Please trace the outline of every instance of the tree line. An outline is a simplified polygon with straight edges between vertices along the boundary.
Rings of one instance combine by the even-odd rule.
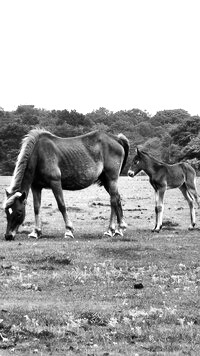
[[[109,133],[115,134],[122,133],[126,135],[130,142],[130,152],[129,163],[134,153],[137,146],[147,151],[158,159],[166,162],[172,164],[181,160],[186,160],[195,168],[197,172],[200,172],[200,116],[191,116],[187,111],[180,109],[159,111],[152,117],[148,112],[136,109],[113,112],[102,107],[84,115],[74,110],[48,110],[35,108],[35,105],[19,105],[16,111],[5,111],[0,107],[0,175],[12,175],[23,136],[29,132],[29,130],[35,127],[42,127],[61,137],[68,137],[83,134],[95,130],[102,130]]]

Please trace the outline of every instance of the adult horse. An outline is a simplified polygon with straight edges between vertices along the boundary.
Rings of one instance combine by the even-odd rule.
[[[65,138],[58,137],[43,129],[32,129],[23,140],[21,149],[17,160],[10,187],[6,190],[7,196],[4,206],[7,218],[7,227],[5,237],[6,240],[13,240],[19,227],[25,219],[25,206],[30,187],[32,191],[35,217],[35,228],[29,236],[37,238],[41,235],[40,210],[41,202],[41,192],[43,188],[48,188],[52,189],[54,195],[59,209],[63,217],[65,225],[65,237],[73,237],[73,227],[67,213],[63,195],[63,189],[70,190],[79,190],[88,187],[96,182],[104,186],[110,196],[111,208],[110,222],[108,230],[105,234],[112,236],[116,233],[123,235],[123,230],[127,227],[124,221],[120,197],[118,190],[118,181],[119,175],[125,164],[128,156],[129,148],[129,141],[124,135],[120,134],[117,136],[98,131],[94,131],[77,137]],[[115,218],[117,218],[118,226],[118,230],[115,230]]]
[[[194,169],[186,162],[182,162],[170,165],[159,161],[154,158],[147,153],[141,150],[137,149],[137,152],[132,161],[131,167],[128,172],[129,177],[133,177],[137,174],[142,170],[149,176],[150,183],[153,187],[155,191],[155,204],[156,222],[155,227],[153,231],[159,232],[162,227],[162,223],[164,206],[164,195],[167,189],[179,188],[187,201],[190,209],[190,215],[191,223],[188,229],[193,229],[195,225],[195,218],[194,201],[196,201],[199,207],[199,201],[198,194],[196,188],[196,174]]]

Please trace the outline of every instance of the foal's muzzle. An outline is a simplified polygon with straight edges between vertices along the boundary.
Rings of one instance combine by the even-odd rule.
[[[130,170],[128,172],[128,176],[133,177],[134,177],[134,171]]]

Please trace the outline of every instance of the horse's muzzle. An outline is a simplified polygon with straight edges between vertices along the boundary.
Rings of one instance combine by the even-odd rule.
[[[134,171],[130,170],[128,172],[128,176],[133,177],[134,177]]]
[[[15,239],[15,236],[12,234],[5,234],[5,240],[7,241],[11,241]]]

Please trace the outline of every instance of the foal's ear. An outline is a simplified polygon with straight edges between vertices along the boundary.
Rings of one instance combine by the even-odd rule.
[[[140,152],[137,146],[136,151],[138,156],[140,156]]]
[[[8,198],[10,194],[9,193],[6,188],[5,191],[7,198]]]

